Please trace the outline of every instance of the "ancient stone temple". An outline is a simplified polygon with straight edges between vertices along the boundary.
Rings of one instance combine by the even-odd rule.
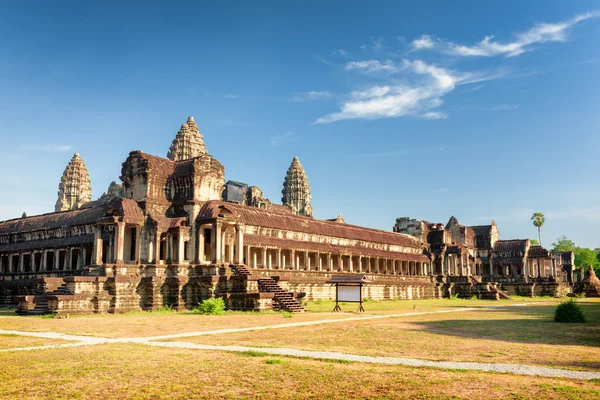
[[[197,157],[206,153],[205,145],[203,139],[193,117],[190,116],[186,122],[181,127],[173,141],[168,153],[167,154],[167,158],[173,161],[180,161]]]
[[[311,205],[311,194],[309,182],[305,172],[297,156],[294,158],[288,170],[283,184],[282,197],[282,203],[290,208],[294,214],[312,217],[313,213]]]
[[[341,215],[331,220],[313,218],[310,187],[304,170],[296,156],[285,175],[282,204],[275,204],[264,197],[261,188],[233,180],[225,181],[225,167],[208,152],[194,120],[190,117],[175,137],[167,159],[137,150],[130,152],[121,169],[120,184],[114,182],[98,200],[90,201],[88,173],[77,154],[70,163],[61,182],[61,210],[53,213],[17,218],[0,223],[0,304],[18,304],[19,313],[113,313],[134,310],[154,310],[167,305],[178,310],[194,308],[201,300],[216,296],[224,298],[229,309],[303,311],[302,300],[334,299],[336,289],[328,283],[333,274],[367,274],[371,283],[365,289],[365,296],[373,300],[434,298],[454,296],[496,299],[515,293],[525,295],[559,295],[570,289],[558,258],[539,246],[532,246],[529,240],[500,240],[497,225],[464,226],[453,216],[446,225],[408,218],[398,218],[392,232],[348,224]]]
[[[63,174],[59,185],[58,198],[55,207],[56,212],[78,209],[84,204],[91,201],[91,188],[89,175],[85,164],[78,153],[75,153],[65,170]]]

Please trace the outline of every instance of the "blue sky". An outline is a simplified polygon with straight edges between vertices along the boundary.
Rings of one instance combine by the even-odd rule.
[[[395,2],[230,2],[219,4],[192,2],[54,2],[1,2],[0,7],[0,187],[0,220],[52,211],[61,173],[75,151],[80,153],[90,172],[95,199],[120,175],[121,164],[130,151],[138,149],[164,157],[175,134],[190,114],[195,117],[211,154],[226,166],[226,178],[260,186],[270,199],[279,203],[284,175],[294,155],[300,158],[311,183],[316,218],[334,218],[340,211],[349,223],[390,230],[397,217],[407,216],[444,223],[454,214],[462,224],[485,224],[496,219],[502,239],[534,237],[538,234],[529,219],[534,210],[547,214],[542,240],[546,246],[563,233],[583,247],[600,247],[600,207],[598,177],[600,78],[600,3],[579,1],[421,2],[410,4]]]

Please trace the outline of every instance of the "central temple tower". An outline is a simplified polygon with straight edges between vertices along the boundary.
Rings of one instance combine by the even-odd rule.
[[[88,172],[84,162],[78,153],[76,152],[65,169],[59,185],[58,199],[55,206],[55,212],[72,210],[80,208],[82,205],[91,201],[91,191],[90,180]]]
[[[180,129],[173,141],[167,154],[167,158],[173,161],[181,161],[197,157],[207,153],[203,139],[203,138],[194,119],[191,115],[186,123],[182,124]]]
[[[294,158],[288,170],[283,184],[282,197],[282,203],[290,208],[294,214],[312,217],[313,216],[313,212],[311,204],[311,192],[309,183],[305,172],[297,156]]]

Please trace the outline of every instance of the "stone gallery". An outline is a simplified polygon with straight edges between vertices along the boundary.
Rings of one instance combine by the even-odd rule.
[[[229,309],[303,311],[302,300],[335,299],[335,288],[326,282],[335,274],[367,274],[371,282],[365,289],[365,296],[373,300],[438,298],[452,296],[496,299],[516,294],[527,296],[544,295],[559,296],[570,292],[573,285],[573,253],[553,254],[528,240],[500,240],[497,225],[465,226],[452,216],[446,225],[408,218],[397,218],[391,232],[347,224],[341,216],[328,220],[314,219],[308,178],[298,158],[293,159],[283,181],[282,204],[276,204],[265,198],[258,187],[231,180],[226,182],[224,167],[207,152],[202,135],[191,116],[177,133],[165,159],[136,150],[131,152],[122,165],[120,184],[114,182],[98,200],[92,201],[90,177],[82,158],[76,153],[67,166],[61,179],[54,213],[19,218],[0,222],[0,304],[18,304],[18,311],[23,314],[60,313],[112,313],[136,310],[154,310],[166,306],[179,310],[192,308],[206,298],[223,297]]]

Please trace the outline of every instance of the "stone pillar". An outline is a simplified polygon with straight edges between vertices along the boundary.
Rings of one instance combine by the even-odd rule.
[[[212,227],[213,237],[212,246],[213,250],[212,263],[215,264],[220,263],[222,259],[222,223],[218,222],[214,222]]]
[[[243,264],[243,250],[244,246],[243,237],[243,226],[237,224],[236,229],[236,237],[235,241],[236,251],[236,256],[235,263],[238,264]]]
[[[205,259],[205,229],[204,225],[200,225],[198,228],[198,242],[196,246],[196,254],[195,259],[196,257],[195,263],[202,263]]]
[[[277,251],[277,256],[276,261],[277,265],[277,269],[283,269],[282,260],[282,250],[279,248]]]
[[[349,265],[348,270],[349,272],[353,272],[353,257],[354,256],[350,255],[348,257],[348,267]]]
[[[135,251],[135,260],[137,265],[141,264],[141,245],[142,241],[141,234],[142,230],[140,226],[136,226],[135,229],[136,234]]]
[[[44,250],[42,253],[41,267],[41,271],[47,271],[47,250]],[[2,259],[2,257],[0,257],[0,263],[1,265]],[[0,271],[2,271],[2,266],[0,265]]]
[[[306,270],[310,270],[311,268],[310,262],[309,253],[307,250],[304,254],[305,256],[305,264],[304,269]]]
[[[267,258],[267,248],[263,248],[261,254],[262,267],[266,269],[267,267],[268,269]]]
[[[317,253],[317,257],[318,271],[322,271],[323,269],[322,262],[322,258],[320,253]]]
[[[118,264],[123,262],[124,248],[125,222],[117,222],[117,225],[115,233],[116,235],[115,242],[116,240],[116,245],[115,262]]]
[[[99,225],[95,227],[94,239],[94,243],[93,258],[92,263],[95,265],[102,265],[103,248],[102,231],[102,227],[103,226]],[[54,263],[56,266],[56,261]]]
[[[184,239],[183,230],[180,229],[177,238],[177,254],[176,261],[178,265],[180,265],[184,263],[185,243]]]
[[[329,253],[326,255],[327,269],[325,270],[330,271],[332,271],[333,268],[332,263],[333,262],[332,260],[331,253]]]

